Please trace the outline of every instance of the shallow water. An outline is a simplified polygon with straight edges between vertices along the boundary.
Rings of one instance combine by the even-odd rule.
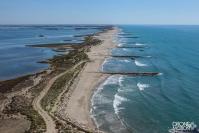
[[[98,127],[103,130],[113,133],[126,133],[130,132],[139,133],[167,133],[172,127],[172,122],[176,121],[193,122],[199,126],[199,90],[198,86],[199,80],[198,73],[199,75],[199,26],[129,26],[119,26],[122,33],[129,33],[140,38],[127,38],[120,34],[117,38],[117,42],[119,46],[124,46],[145,45],[145,48],[117,48],[112,50],[113,55],[120,55],[142,56],[142,58],[137,58],[133,59],[127,58],[110,58],[105,61],[102,67],[102,71],[111,72],[159,72],[159,75],[151,77],[151,76],[146,77],[138,76],[140,77],[122,76],[118,75],[109,77],[98,89],[95,93],[92,99],[92,114]]]
[[[35,48],[24,46],[27,45],[41,44],[56,43],[62,43],[66,42],[71,43],[75,43],[82,42],[83,38],[82,35],[92,34],[100,31],[99,27],[92,25],[88,26],[84,25],[1,25],[0,28],[0,80],[3,80],[17,77],[23,75],[33,73],[47,68],[49,66],[46,64],[41,64],[36,62],[45,60],[52,57],[57,54],[50,49],[46,48]],[[76,29],[79,28],[86,27],[82,29]]]

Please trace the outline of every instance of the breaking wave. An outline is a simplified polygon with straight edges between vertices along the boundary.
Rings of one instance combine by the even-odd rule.
[[[145,44],[137,43],[134,45],[139,46],[145,46]]]
[[[117,92],[114,96],[113,105],[115,113],[115,114],[119,115],[118,114],[121,109],[125,109],[121,107],[118,106],[120,106],[122,102],[128,101],[129,100],[119,95],[118,94]]]
[[[108,62],[109,58],[106,58],[101,66],[101,71],[104,71],[104,65]]]
[[[136,60],[135,59],[135,64],[138,66],[147,66],[147,64],[142,63]]]
[[[132,62],[129,60],[125,59],[123,61],[126,63]]]
[[[139,82],[138,81],[137,86],[140,91],[142,91],[146,88],[150,87],[150,85],[148,84],[143,84]]]

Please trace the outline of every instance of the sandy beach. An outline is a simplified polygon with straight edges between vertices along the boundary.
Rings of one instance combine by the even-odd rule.
[[[95,127],[90,117],[89,110],[90,98],[96,85],[107,77],[107,76],[100,73],[100,69],[105,57],[104,55],[108,55],[110,48],[116,47],[113,42],[113,37],[118,31],[107,26],[104,31],[89,37],[85,36],[85,41],[78,46],[69,45],[61,45],[53,44],[49,48],[65,50],[70,46],[75,50],[65,55],[56,56],[44,62],[50,64],[50,68],[41,72],[30,75],[24,76],[18,78],[0,82],[0,87],[3,88],[2,93],[5,89],[5,94],[0,94],[0,114],[1,120],[3,120],[5,124],[0,123],[0,131],[11,132],[14,130],[18,133],[23,132],[27,130],[31,132],[45,132],[49,133],[64,132],[82,132],[89,133],[94,131]],[[7,129],[6,125],[13,125],[13,124],[17,125]],[[49,45],[42,44],[41,47],[49,47]],[[21,124],[15,123],[18,120]],[[40,45],[35,46],[40,48]]]
[[[87,53],[91,61],[86,64],[84,68],[81,72],[78,78],[79,78],[78,82],[76,84],[73,92],[68,102],[66,112],[71,120],[77,121],[80,124],[93,129],[96,127],[93,122],[90,115],[90,100],[93,93],[93,92],[99,84],[100,83],[108,77],[109,76],[101,73],[95,73],[100,71],[102,64],[106,57],[106,56],[103,55],[109,55],[110,53],[110,49],[115,47],[116,46],[113,40],[118,31],[118,29],[114,29],[100,34],[99,35],[95,37],[97,38],[104,41],[101,45],[93,46],[91,47],[90,52]]]

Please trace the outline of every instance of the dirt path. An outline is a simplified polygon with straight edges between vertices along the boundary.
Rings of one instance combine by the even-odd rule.
[[[66,91],[68,89],[69,85],[67,85],[63,88],[65,88],[59,95],[56,100],[54,105],[51,110],[51,113],[54,113],[56,110],[60,101],[61,101],[61,98]],[[67,72],[75,69],[83,63],[87,62],[86,61],[82,61],[80,62],[74,66],[72,66],[74,67],[68,70],[69,71],[63,72],[66,73]],[[69,82],[73,81],[73,78],[69,81]]]
[[[84,62],[86,61],[81,61],[83,62],[80,62],[77,64],[72,68],[54,77],[50,80],[46,86],[39,95],[39,96],[34,99],[33,104],[34,109],[42,116],[45,122],[46,126],[46,133],[57,133],[56,128],[54,127],[56,127],[55,123],[50,115],[41,107],[41,103],[40,103],[43,98],[47,93],[55,81],[59,78],[65,74],[69,71],[76,68],[78,66]],[[59,96],[58,99],[60,99],[59,97],[61,96]]]
[[[116,46],[115,45],[113,41],[114,36],[117,32],[117,30],[115,29],[102,34],[97,37],[102,40],[104,40],[102,44],[91,48],[91,52],[87,53],[91,61],[91,62],[87,63],[83,71],[80,75],[80,79],[77,84],[73,93],[69,101],[68,108],[66,108],[67,112],[67,113],[71,119],[77,121],[82,124],[88,127],[94,128],[93,123],[90,117],[89,108],[90,99],[93,90],[97,84],[99,82],[106,77],[102,74],[96,73],[88,73],[90,72],[94,72],[99,71],[100,68],[103,61],[104,61],[105,57],[100,57],[99,55],[101,54],[106,55],[109,53],[109,49]],[[40,103],[42,99],[47,93],[53,84],[56,80],[57,79],[72,69],[77,67],[81,62],[77,64],[72,68],[56,76],[50,80],[46,86],[39,95],[39,96],[34,99],[33,104],[34,109],[42,116],[46,124],[46,133],[57,133],[56,127],[55,123],[50,115],[42,108]],[[57,107],[56,103],[57,104],[63,92],[58,96],[55,106],[54,105],[53,110],[54,112]]]
[[[55,126],[56,128],[56,126],[51,116],[42,108],[40,103],[43,98],[47,93],[48,91],[56,80],[57,79],[66,73],[65,71],[64,73],[62,73],[54,77],[49,81],[47,85],[42,91],[39,95],[39,96],[34,99],[33,104],[34,109],[42,116],[46,124],[46,133],[55,133],[57,132]]]
[[[57,79],[63,75],[63,73],[59,75],[54,77],[54,78],[51,79],[47,85],[42,91],[39,95],[39,96],[34,99],[33,104],[34,109],[42,116],[45,122],[46,126],[46,133],[55,133],[57,132],[55,128],[56,126],[53,120],[49,114],[42,108],[40,103],[42,99],[46,94],[51,87],[52,85],[55,81]]]

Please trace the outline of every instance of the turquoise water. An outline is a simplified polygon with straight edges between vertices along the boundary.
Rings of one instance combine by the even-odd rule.
[[[111,76],[100,85],[94,94],[92,100],[92,115],[98,127],[102,130],[112,133],[168,133],[172,126],[172,122],[194,122],[199,128],[199,89],[198,85],[199,81],[199,26],[143,26],[118,26],[121,30],[119,35],[115,37],[118,46],[142,46],[145,48],[116,48],[112,50],[112,55],[122,55],[141,56],[138,58],[133,59],[129,58],[107,58],[102,67],[102,71],[111,72],[159,72],[160,74],[156,76],[139,76],[135,77],[116,75]],[[140,38],[128,38],[125,36],[137,36]],[[122,34],[123,33],[128,33],[128,35]]]
[[[47,68],[49,66],[45,64],[36,63],[50,58],[57,54],[50,49],[44,48],[37,48],[27,47],[26,45],[44,44],[53,43],[65,43],[63,42],[72,43],[78,43],[84,41],[82,35],[86,35],[95,33],[101,30],[102,26],[92,25],[1,25],[0,28],[0,80],[3,80],[17,77],[23,75],[34,73]]]

